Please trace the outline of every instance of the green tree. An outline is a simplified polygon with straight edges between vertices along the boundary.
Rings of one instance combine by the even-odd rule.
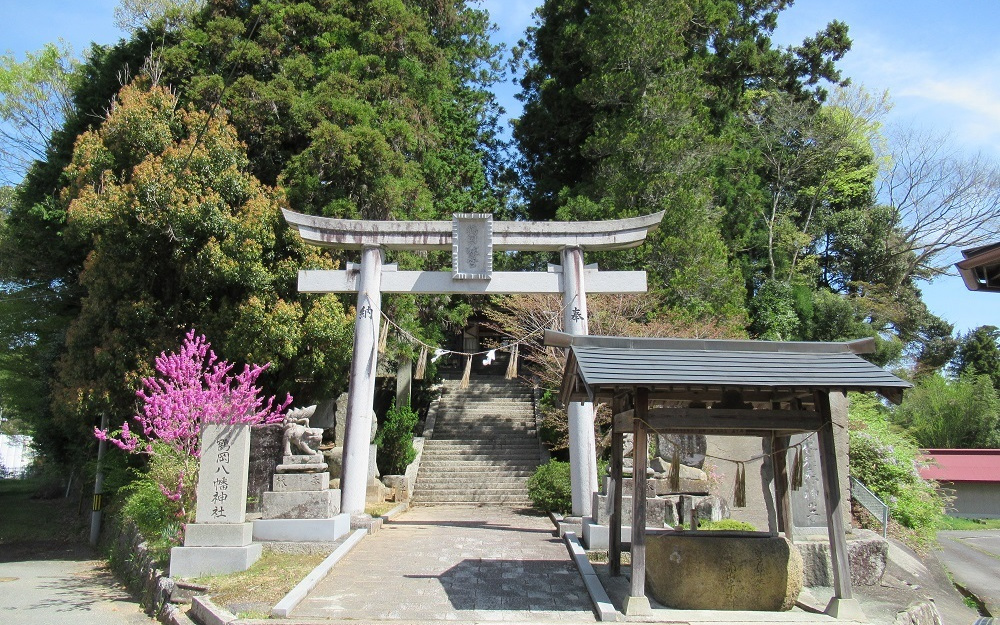
[[[185,328],[198,326],[229,359],[272,363],[271,387],[283,391],[300,389],[294,380],[307,377],[328,388],[343,385],[347,361],[337,346],[348,342],[352,317],[333,296],[299,296],[295,290],[295,273],[300,266],[331,266],[314,249],[308,249],[283,226],[279,210],[280,194],[249,176],[247,155],[224,117],[178,107],[177,97],[164,88],[132,84],[123,88],[101,128],[82,134],[65,176],[69,183],[60,194],[70,219],[67,235],[81,238],[91,250],[80,280],[87,293],[67,332],[66,351],[57,364],[54,391],[54,423],[70,438],[89,430],[104,412],[115,420],[130,412],[139,378],[146,373],[153,354],[175,344]],[[320,371],[306,348],[331,350]]]
[[[988,325],[978,327],[959,337],[958,344],[953,362],[954,370],[961,375],[984,375],[990,378],[995,388],[1000,389],[1000,330],[995,326]]]
[[[711,189],[705,182],[709,160],[714,150],[709,117],[697,68],[686,63],[685,27],[692,13],[682,2],[644,3],[548,2],[539,9],[540,26],[531,34],[530,63],[522,83],[525,109],[513,132],[522,152],[522,187],[528,200],[527,213],[534,218],[590,220],[667,211],[662,223],[643,248],[627,253],[594,257],[604,267],[645,265],[650,272],[651,286],[669,304],[700,314],[742,314],[743,303],[738,274],[731,269],[727,250],[718,231],[718,217],[711,209]]]
[[[23,61],[19,61],[10,53],[0,56],[0,184],[18,184],[33,161],[45,158],[53,133],[60,128],[72,107],[71,91],[76,61],[68,45],[49,43],[39,51],[26,53]]]
[[[915,388],[906,392],[903,403],[893,412],[893,421],[906,428],[921,446],[927,448],[992,448],[1000,446],[1000,396],[994,388],[992,380],[987,375],[968,375],[955,379],[949,379],[939,374],[925,375],[917,380]]]

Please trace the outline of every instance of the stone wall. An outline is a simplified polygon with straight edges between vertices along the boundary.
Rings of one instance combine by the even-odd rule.
[[[270,491],[271,479],[282,456],[282,444],[283,426],[279,423],[267,425],[253,426],[251,430],[251,440],[248,483],[247,513],[253,513],[259,512],[264,492]]]
[[[111,567],[117,578],[125,584],[131,592],[137,596],[142,606],[148,613],[162,617],[178,608],[169,602],[175,584],[163,570],[159,569],[142,537],[133,524],[122,524],[117,516],[106,514],[103,517],[104,524],[100,546],[107,555]]]

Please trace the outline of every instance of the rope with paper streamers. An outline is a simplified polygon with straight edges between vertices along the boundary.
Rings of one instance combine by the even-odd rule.
[[[705,453],[706,458],[736,464],[737,470],[734,491],[733,506],[737,508],[746,507],[746,464],[761,461],[767,458],[773,458],[790,450],[795,450],[795,454],[792,467],[790,471],[789,480],[791,489],[796,491],[802,488],[803,482],[804,461],[803,444],[818,433],[814,430],[799,442],[788,446],[782,449],[774,449],[769,453],[765,453],[740,460]],[[679,451],[675,443],[671,464],[670,487],[674,490],[679,490]],[[645,420],[639,420],[654,434],[671,438],[672,434],[660,432]],[[829,421],[823,425],[830,424],[844,429],[843,425]]]
[[[510,359],[505,375],[506,379],[515,379],[517,369],[517,360],[519,356],[519,345],[527,342],[529,338],[543,331],[571,305],[579,296],[575,296],[550,316],[546,323],[541,324],[516,340],[503,344],[498,347],[474,352],[467,352],[445,349],[428,344],[397,324],[383,312],[379,311],[384,320],[379,345],[379,354],[385,351],[389,326],[394,327],[398,334],[412,344],[419,345],[421,349],[414,374],[414,379],[423,379],[425,375],[428,357],[432,363],[447,355],[465,356],[466,360],[463,376],[460,383],[461,388],[467,388],[471,375],[472,358],[479,356],[484,356],[483,365],[489,365],[495,360],[498,351],[505,351],[510,352]]]

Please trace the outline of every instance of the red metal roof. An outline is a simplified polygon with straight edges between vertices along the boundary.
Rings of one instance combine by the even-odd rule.
[[[931,464],[920,469],[920,473],[923,478],[946,482],[1000,482],[1000,449],[928,449],[923,451],[925,459]]]

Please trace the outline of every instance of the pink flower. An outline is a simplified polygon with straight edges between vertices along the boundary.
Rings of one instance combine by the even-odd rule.
[[[95,428],[95,437],[109,441],[126,451],[137,453],[152,453],[152,441],[158,440],[183,453],[198,457],[201,427],[206,423],[239,424],[273,423],[281,421],[283,413],[293,400],[289,394],[282,403],[277,403],[273,396],[265,400],[256,380],[270,365],[245,365],[242,374],[230,375],[234,365],[218,358],[203,335],[196,336],[193,329],[187,333],[179,353],[161,353],[155,360],[156,375],[142,379],[142,388],[135,393],[143,402],[142,413],[132,418],[140,426],[144,439],[130,430],[127,421],[118,432],[109,433]]]

